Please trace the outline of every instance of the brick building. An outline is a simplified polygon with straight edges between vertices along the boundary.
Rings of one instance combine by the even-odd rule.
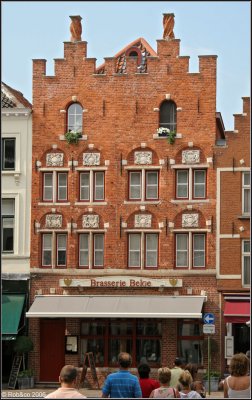
[[[233,353],[245,352],[250,349],[250,334],[249,330],[250,312],[250,189],[250,98],[243,97],[243,113],[234,115],[234,131],[219,132],[215,154],[217,178],[216,234],[216,267],[217,287],[221,297],[221,307],[222,311],[221,330],[226,337],[223,343],[222,360],[226,359],[227,365]]]
[[[30,319],[30,334],[34,337],[35,348],[31,355],[30,364],[35,371],[37,381],[57,381],[59,370],[65,362],[81,366],[85,352],[93,351],[100,378],[117,367],[116,358],[119,351],[129,351],[133,358],[133,372],[140,361],[146,360],[155,371],[161,364],[171,366],[176,355],[181,355],[188,362],[196,362],[204,368],[208,365],[203,330],[202,313],[210,312],[215,315],[215,341],[221,346],[220,299],[216,281],[216,170],[214,164],[215,144],[219,134],[216,110],[216,55],[199,56],[199,73],[189,73],[189,57],[179,55],[180,40],[173,37],[174,14],[164,14],[164,38],[157,41],[157,51],[153,50],[144,39],[140,38],[131,43],[114,56],[105,58],[105,63],[97,68],[95,59],[87,57],[87,42],[81,40],[80,17],[72,17],[72,37],[70,42],[64,42],[64,58],[55,60],[55,76],[46,76],[46,60],[33,60],[33,173],[31,249],[31,307],[27,315]],[[213,369],[221,369],[221,359],[212,356]],[[65,132],[70,132],[68,140],[76,138],[77,144],[68,144]]]

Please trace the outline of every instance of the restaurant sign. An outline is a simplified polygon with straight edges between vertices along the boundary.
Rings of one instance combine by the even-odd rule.
[[[88,279],[74,279],[68,278],[60,279],[59,282],[60,287],[89,287],[100,288],[98,287],[107,288],[119,287],[121,288],[126,287],[137,288],[170,287],[182,287],[182,279],[171,278],[167,279],[151,279],[143,277],[119,276],[112,276],[108,277],[96,277]]]

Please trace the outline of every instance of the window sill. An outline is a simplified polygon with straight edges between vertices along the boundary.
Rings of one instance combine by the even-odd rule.
[[[68,206],[72,203],[68,202],[39,202],[38,205],[41,206],[56,206],[54,205],[61,206]]]
[[[86,135],[82,135],[82,137],[77,140],[82,141],[83,141],[87,140],[88,136]],[[59,135],[59,140],[62,141],[66,141],[66,139],[64,135]]]
[[[146,201],[137,200],[134,200],[130,201],[124,201],[124,204],[127,205],[132,205],[136,204],[141,205],[152,205],[150,204],[156,205],[161,203],[161,201],[159,200],[152,201],[154,200]]]
[[[250,218],[250,214],[244,214],[237,217],[237,218],[241,220],[249,220]]]
[[[153,135],[153,139],[162,139],[160,140],[166,139],[167,141],[167,136],[161,136],[157,133],[154,133]],[[183,136],[181,133],[176,133],[175,139],[181,139]]]
[[[91,206],[103,206],[109,204],[105,201],[106,202],[102,201],[104,202],[86,202],[82,201],[84,202],[75,202],[74,205],[76,205],[81,206],[79,205],[88,206],[86,205]]]
[[[12,176],[17,175],[21,175],[21,171],[13,170],[2,170],[1,173],[2,171],[2,175],[14,175]]]
[[[171,199],[170,202],[174,204],[187,204],[194,203],[192,204],[199,203],[209,203],[210,200],[208,199],[204,199],[194,200],[196,199],[190,200],[186,199],[184,200],[180,199],[182,200],[176,199]]]

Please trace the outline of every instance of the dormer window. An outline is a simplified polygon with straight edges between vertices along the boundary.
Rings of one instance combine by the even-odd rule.
[[[70,132],[75,132],[82,133],[82,126],[83,110],[80,104],[76,103],[72,103],[68,108],[67,113],[67,131]]]
[[[168,100],[170,101],[164,100],[166,101],[163,101],[160,107],[159,123],[159,127],[167,128],[171,131],[175,131],[176,132],[177,119],[176,104],[172,101]]]
[[[137,58],[137,65],[139,66],[141,64],[142,58],[142,54],[139,48],[135,46],[133,47],[132,47],[126,51],[125,55],[133,58]]]

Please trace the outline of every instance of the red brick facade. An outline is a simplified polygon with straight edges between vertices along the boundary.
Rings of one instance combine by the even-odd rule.
[[[33,153],[31,231],[31,302],[38,293],[45,295],[52,294],[66,295],[83,294],[83,288],[59,286],[59,279],[88,279],[101,276],[127,276],[157,279],[182,279],[182,287],[162,287],[162,295],[173,295],[175,290],[181,295],[186,295],[191,287],[193,295],[201,295],[203,289],[208,297],[202,312],[213,312],[216,318],[216,332],[214,337],[222,347],[220,323],[220,302],[216,281],[216,162],[220,163],[215,145],[218,134],[216,123],[216,56],[199,56],[199,73],[189,73],[189,57],[179,55],[180,39],[157,40],[157,53],[147,57],[147,72],[139,73],[137,69],[138,60],[126,55],[126,73],[116,73],[116,58],[106,58],[102,73],[96,70],[95,59],[87,58],[87,42],[64,42],[64,59],[55,59],[55,76],[46,76],[46,60],[33,60]],[[83,227],[82,222],[83,215],[99,215],[99,228],[104,234],[104,268],[79,268],[78,255],[78,234]],[[47,215],[60,215],[63,223],[53,231],[67,233],[67,265],[63,268],[42,268],[42,234],[53,230],[47,226]],[[158,264],[156,268],[128,268],[128,233],[139,231],[158,233]],[[87,153],[100,153],[99,168],[90,170],[105,172],[105,197],[103,202],[80,202],[79,174],[83,171],[83,156]],[[175,260],[175,235],[181,233],[205,233],[205,267],[177,268]],[[193,168],[203,169],[206,175],[206,196],[202,199],[176,199],[176,170]],[[141,165],[144,171],[158,171],[158,199],[154,201],[144,199],[137,201],[129,200],[129,171],[141,171]],[[54,171],[67,173],[68,194],[66,203],[43,201],[43,174]],[[174,144],[169,144],[165,138],[160,138],[156,133],[159,123],[159,108],[165,99],[171,99],[177,106],[177,136]],[[177,334],[177,319],[162,320],[162,364],[172,366],[174,357],[178,355]],[[69,105],[77,102],[83,109],[83,119],[82,139],[75,145],[66,143],[63,136],[67,129],[67,112]],[[123,295],[146,294],[151,296],[160,295],[159,288],[84,288],[84,295],[107,294]],[[30,358],[31,367],[36,370],[36,380],[40,380],[39,346],[40,336],[39,319],[30,318],[30,334],[35,338],[35,349]],[[151,227],[136,230],[135,215],[151,215]],[[47,156],[50,152],[63,154],[63,160],[60,166],[48,167]],[[66,329],[72,334],[79,334],[79,319],[66,319]],[[182,151],[197,152],[198,159],[192,163],[182,160]],[[186,228],[183,214],[196,214],[199,222]],[[135,152],[151,153],[151,161],[137,164]],[[65,362],[81,365],[80,355],[65,355]],[[213,368],[221,370],[220,359],[216,359]],[[99,373],[106,375],[110,369],[106,368]],[[208,358],[204,355],[204,368]],[[225,263],[220,266],[225,272]],[[224,220],[222,226],[225,230]]]

